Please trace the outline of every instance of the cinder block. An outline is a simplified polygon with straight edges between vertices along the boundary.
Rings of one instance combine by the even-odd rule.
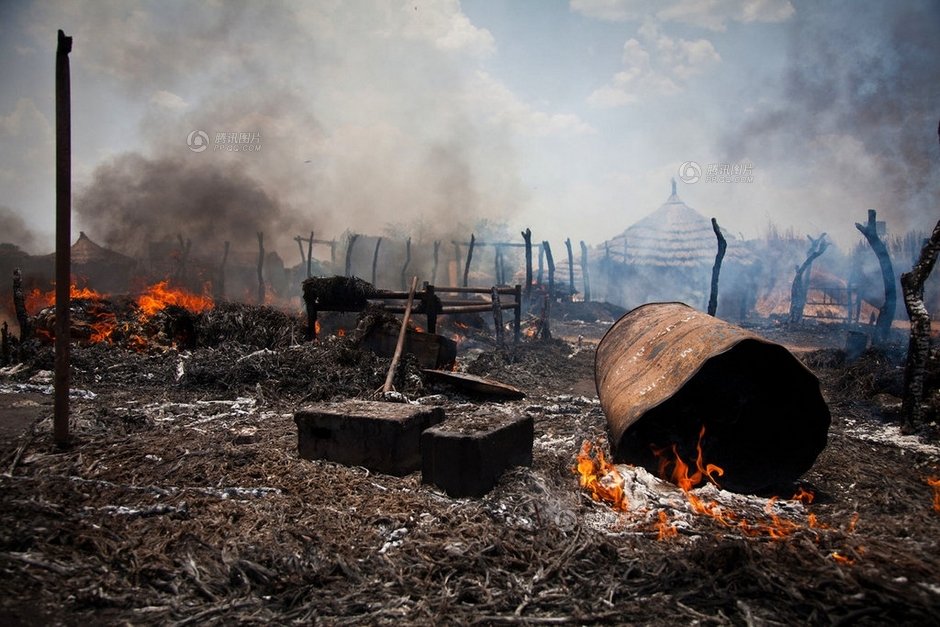
[[[434,484],[444,490],[451,497],[482,496],[493,488],[504,471],[511,466],[531,466],[534,431],[534,424],[531,416],[501,416],[484,419],[478,416],[452,418],[445,423],[427,430],[421,436],[422,482]]]
[[[349,465],[358,465],[377,472],[400,476],[421,469],[421,432],[445,419],[441,407],[427,407],[404,404],[353,400],[343,402],[318,404],[297,411],[294,418],[298,428],[298,453],[303,459],[323,459]]]

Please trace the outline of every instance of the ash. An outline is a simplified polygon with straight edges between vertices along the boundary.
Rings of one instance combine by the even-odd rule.
[[[449,415],[529,414],[535,421],[534,465],[507,471],[493,492],[480,499],[452,499],[421,482],[420,472],[398,478],[332,463],[299,460],[293,412],[306,402],[370,397],[381,386],[390,361],[361,350],[347,338],[324,337],[317,343],[298,343],[300,322],[244,309],[206,323],[212,341],[140,352],[107,345],[78,346],[73,353],[72,446],[62,451],[52,443],[47,354],[0,372],[0,408],[5,422],[0,433],[0,567],[0,614],[11,623],[276,624],[323,622],[328,624],[539,623],[735,624],[933,623],[940,614],[940,520],[926,477],[940,475],[938,447],[920,436],[899,436],[894,417],[874,396],[891,390],[878,383],[897,376],[896,362],[882,356],[847,367],[832,345],[799,346],[801,337],[774,337],[791,345],[820,376],[834,417],[829,444],[801,486],[816,495],[812,503],[731,493],[709,484],[690,494],[755,525],[774,517],[790,530],[782,539],[743,531],[696,512],[686,493],[643,469],[620,464],[629,509],[620,513],[582,491],[573,470],[583,440],[606,446],[605,419],[593,390],[593,346],[610,325],[579,322],[550,342],[526,341],[516,349],[498,349],[481,336],[472,338],[474,357],[460,351],[458,368],[526,389],[527,399],[496,404],[423,379],[419,365],[405,358],[395,387],[411,402],[441,405]],[[662,540],[661,515],[674,533]]]

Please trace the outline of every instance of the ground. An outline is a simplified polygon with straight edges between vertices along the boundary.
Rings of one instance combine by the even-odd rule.
[[[623,513],[590,498],[572,471],[584,440],[605,446],[605,419],[593,390],[593,348],[613,319],[601,307],[579,317],[560,307],[552,341],[525,339],[517,350],[498,350],[477,330],[461,344],[459,367],[523,388],[526,400],[497,403],[423,381],[416,365],[406,360],[397,386],[411,399],[443,406],[448,414],[485,411],[531,414],[535,421],[534,464],[507,472],[494,491],[482,499],[452,499],[421,481],[420,472],[398,478],[326,462],[298,459],[293,411],[311,401],[370,396],[383,380],[389,361],[357,350],[350,339],[325,336],[317,343],[297,344],[294,331],[215,340],[210,345],[139,352],[98,345],[75,349],[70,447],[59,449],[52,442],[47,350],[0,379],[0,569],[0,619],[4,624],[155,623],[198,624],[376,623],[867,624],[936,624],[940,613],[940,511],[934,511],[929,476],[940,476],[940,451],[929,428],[920,436],[901,436],[893,401],[900,375],[898,352],[871,351],[851,365],[840,351],[844,332],[816,327],[758,326],[755,331],[790,346],[820,377],[833,417],[828,446],[803,482],[816,496],[810,504],[701,490],[699,494],[756,523],[774,514],[783,520],[784,538],[728,526],[693,512],[679,488],[623,466],[633,504]]]

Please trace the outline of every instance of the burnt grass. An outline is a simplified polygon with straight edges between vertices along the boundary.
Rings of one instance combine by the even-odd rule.
[[[927,477],[940,475],[937,454],[888,438],[899,419],[890,396],[900,393],[901,351],[872,351],[847,364],[838,332],[777,328],[755,329],[790,346],[819,375],[833,416],[828,446],[804,480],[817,499],[805,508],[829,528],[802,528],[782,540],[747,537],[700,516],[677,537],[660,541],[652,524],[623,515],[613,525],[595,523],[607,507],[583,495],[571,470],[583,439],[604,441],[605,419],[586,382],[593,379],[593,346],[609,324],[557,325],[559,339],[497,349],[485,331],[473,330],[458,350],[461,369],[525,389],[525,400],[498,403],[425,381],[415,360],[406,357],[395,386],[410,398],[444,406],[447,413],[528,412],[535,419],[534,467],[510,470],[490,495],[480,499],[452,499],[421,481],[420,472],[398,478],[327,462],[299,460],[292,412],[306,402],[370,397],[382,384],[390,360],[359,349],[353,338],[322,337],[317,343],[302,343],[302,321],[259,308],[235,306],[194,322],[195,342],[191,348],[161,346],[144,353],[101,344],[73,350],[73,387],[95,393],[72,398],[72,444],[62,451],[51,440],[51,403],[39,403],[34,424],[21,435],[0,443],[0,622],[7,624],[364,624],[544,624],[937,624],[940,613],[940,512],[934,511]],[[51,365],[49,352],[41,348],[22,371],[0,380],[8,392]],[[937,433],[927,426],[920,440],[937,444]]]

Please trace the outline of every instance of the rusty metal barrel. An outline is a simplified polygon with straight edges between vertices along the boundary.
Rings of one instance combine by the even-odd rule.
[[[699,441],[704,462],[721,466],[725,474],[718,480],[720,487],[743,493],[767,493],[785,490],[810,468],[826,444],[831,417],[816,376],[785,348],[739,327],[707,315],[681,303],[648,303],[628,312],[610,328],[596,348],[595,379],[600,401],[607,421],[614,461],[637,464],[657,473],[662,456],[673,459],[672,445],[685,462],[696,459]]]

